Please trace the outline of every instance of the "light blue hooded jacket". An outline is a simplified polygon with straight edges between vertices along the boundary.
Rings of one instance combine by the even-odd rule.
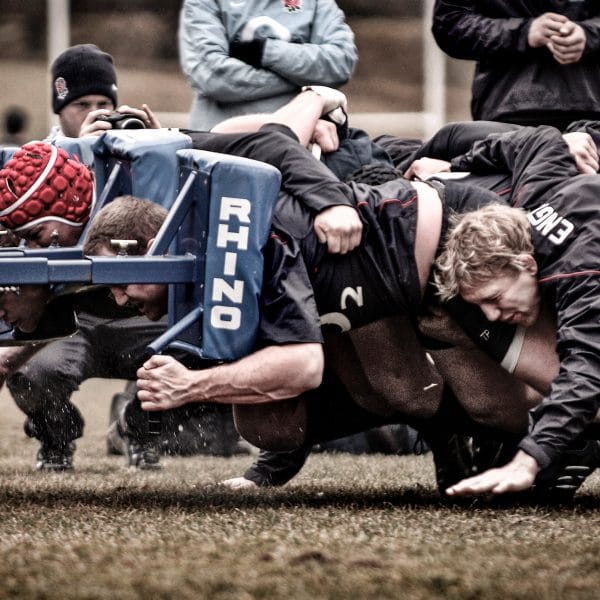
[[[344,13],[333,0],[185,0],[181,8],[178,37],[181,66],[194,91],[189,127],[196,130],[207,130],[224,119],[242,114],[269,113],[282,106],[298,93],[300,86],[314,84],[339,87],[350,79],[358,59],[353,33],[346,22]],[[233,40],[248,41],[256,38],[266,39],[262,59],[262,68],[255,68],[238,59],[229,57],[229,45]]]

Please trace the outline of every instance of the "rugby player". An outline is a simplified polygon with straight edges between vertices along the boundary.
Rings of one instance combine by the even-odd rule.
[[[359,184],[345,186],[330,175],[320,180],[319,192],[333,202],[337,194],[354,200],[366,226],[366,239],[360,247],[344,255],[330,256],[314,234],[312,214],[292,199],[282,196],[277,207],[271,244],[292,257],[302,270],[310,275],[309,284],[314,288],[317,313],[313,314],[313,319],[345,331],[355,328],[362,334],[366,326],[385,318],[416,315],[422,302],[432,263],[440,241],[442,223],[451,210],[464,210],[494,196],[488,192],[450,183],[444,187],[445,204],[443,206],[437,190],[427,184],[398,180],[372,188]],[[263,448],[290,448],[305,442],[305,408],[299,409],[299,402],[272,402],[288,397],[285,388],[274,391],[270,382],[266,392],[235,406],[236,421],[244,438]],[[193,375],[171,357],[154,357],[139,372],[140,399],[146,409],[156,410],[175,408],[190,402],[211,401],[210,397],[196,395],[190,377],[205,381],[213,369],[208,369]],[[372,411],[375,416],[387,418],[406,409],[407,397],[412,399],[420,416],[431,416],[438,409],[442,387],[432,368],[424,368],[427,361],[423,352],[415,352],[408,357],[420,361],[417,373],[425,373],[427,378],[418,389],[413,383],[411,394],[397,393],[406,389],[411,364],[403,362],[389,373],[382,393],[385,400],[377,397],[380,406]],[[105,241],[125,236],[130,224],[124,214],[123,218],[107,217],[112,209],[108,206],[100,212],[91,228],[86,246],[86,253],[112,252]],[[115,289],[113,293],[120,303],[136,302],[146,314],[160,314],[156,299],[144,297],[151,291],[142,285],[123,290]],[[302,167],[302,173],[321,172],[314,161]],[[214,397],[214,401],[237,402],[235,394]],[[307,276],[285,277],[284,281],[306,282]],[[313,294],[310,287],[298,294],[304,298]],[[278,267],[267,263],[267,272],[279,272]],[[368,403],[377,395],[371,393],[360,399]],[[397,361],[397,354],[390,353],[391,360]],[[401,330],[404,336],[407,328],[405,322]],[[309,176],[309,192],[314,188]]]

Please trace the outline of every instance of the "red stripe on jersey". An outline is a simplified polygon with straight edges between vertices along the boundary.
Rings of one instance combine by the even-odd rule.
[[[270,238],[278,241],[283,245],[287,245],[288,242],[279,235],[275,233],[271,233],[270,236]]]
[[[570,273],[565,273],[553,275],[548,276],[540,279],[538,283],[545,283],[553,280],[560,279],[589,275],[600,276],[600,270],[591,269],[582,271]]]
[[[416,194],[409,199],[404,201],[396,198],[396,199],[392,198],[383,200],[382,202],[375,207],[379,209],[385,207],[386,204],[395,203],[393,204],[399,203],[404,207],[408,206],[413,203],[419,198]],[[357,208],[364,205],[368,205],[368,202],[364,201],[357,202]]]

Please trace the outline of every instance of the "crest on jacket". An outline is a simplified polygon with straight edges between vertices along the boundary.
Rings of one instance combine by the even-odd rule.
[[[303,10],[302,9],[302,4],[303,0],[282,0],[283,5],[285,9],[289,12],[294,12]]]

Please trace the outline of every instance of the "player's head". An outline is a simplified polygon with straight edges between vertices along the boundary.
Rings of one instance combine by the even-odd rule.
[[[72,246],[78,242],[83,226],[87,223],[94,203],[93,177],[89,169],[77,159],[70,157],[65,150],[44,142],[32,142],[20,147],[0,171],[0,223],[26,241],[30,247],[48,247],[54,242],[62,246]]]
[[[454,220],[447,237],[444,250],[436,262],[435,280],[439,295],[445,301],[457,295],[479,306],[490,321],[500,320],[527,327],[535,321],[539,312],[539,293],[537,281],[537,265],[534,257],[530,226],[527,215],[523,210],[497,203],[493,203],[477,210],[458,216]]]
[[[157,203],[129,195],[115,198],[100,210],[96,215],[88,230],[84,244],[84,254],[88,255],[111,254],[116,254],[116,250],[111,244],[111,240],[135,240],[137,244],[127,250],[127,254],[144,255],[166,218],[168,212]]]
[[[56,58],[51,67],[52,91],[52,103],[53,111],[58,114],[62,133],[68,137],[77,137],[84,119],[90,111],[102,108],[112,110],[117,106],[117,79],[111,55],[102,51],[94,44],[80,44],[67,49]]]
[[[29,333],[35,330],[43,316],[47,303],[51,297],[51,292],[49,287],[44,285],[24,285],[16,286],[0,287],[0,319],[23,332]]]
[[[166,218],[168,212],[156,203],[131,196],[122,196],[115,199],[100,210],[92,222],[84,244],[84,254],[108,256],[115,255],[118,251],[112,246],[111,240],[131,240],[137,242],[126,250],[128,254],[141,255],[145,254]],[[157,320],[167,312],[167,286],[163,284],[129,284],[111,286],[111,291],[118,305],[134,305],[139,312],[151,320]]]

